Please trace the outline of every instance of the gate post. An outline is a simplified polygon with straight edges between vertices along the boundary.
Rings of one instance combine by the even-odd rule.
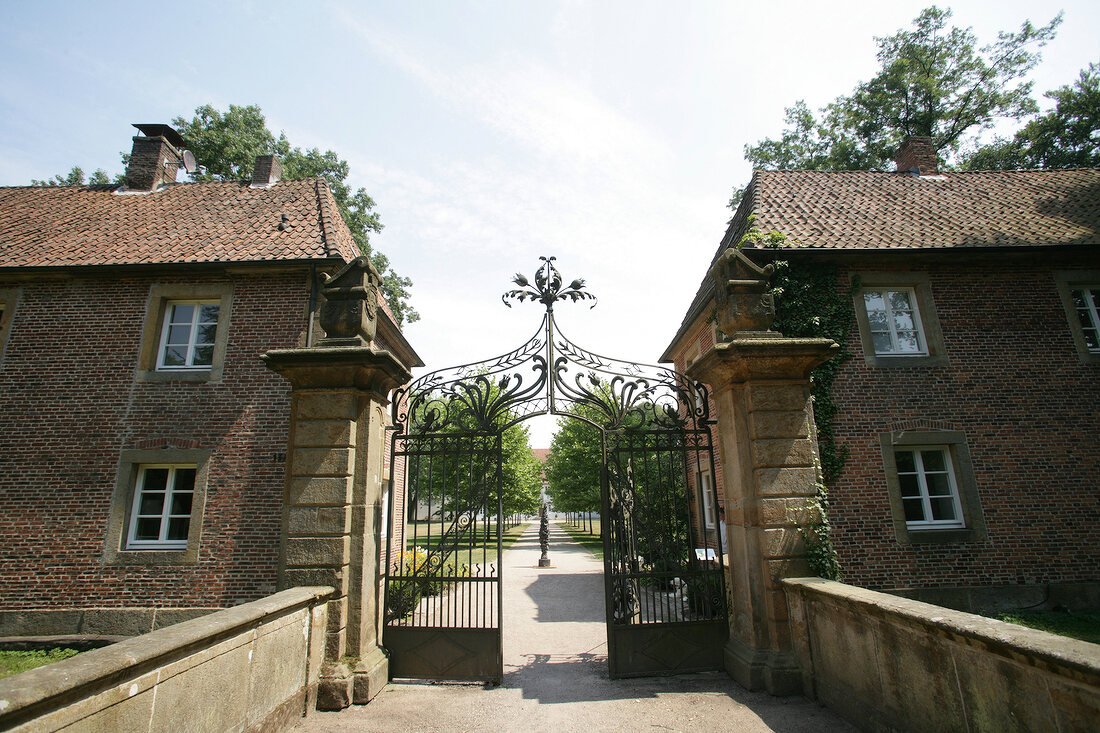
[[[749,690],[765,689],[775,695],[796,694],[802,691],[801,676],[793,648],[782,578],[810,575],[806,550],[796,524],[815,498],[821,475],[809,387],[809,373],[840,349],[833,340],[821,338],[787,338],[768,329],[775,314],[766,282],[771,270],[758,268],[739,251],[729,250],[712,268],[719,328],[733,338],[717,345],[686,370],[691,377],[710,385],[715,403],[729,556],[726,564],[730,594],[730,635],[725,652],[725,667],[732,677]]]
[[[377,285],[377,274],[362,257],[325,282],[328,301],[321,309],[321,324],[327,335],[314,347],[269,351],[262,357],[268,367],[290,381],[292,389],[278,578],[279,589],[303,585],[329,585],[337,591],[329,602],[324,659],[316,704],[319,709],[334,710],[369,702],[388,681],[388,658],[378,643],[378,621],[383,458],[385,449],[385,415],[391,390],[410,381],[412,373],[388,351],[369,345],[374,333],[362,325],[376,316],[370,307],[371,285]],[[341,290],[357,293],[349,298],[341,298]]]

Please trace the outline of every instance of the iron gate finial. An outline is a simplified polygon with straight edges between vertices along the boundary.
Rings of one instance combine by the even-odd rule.
[[[510,298],[522,302],[526,300],[538,301],[544,304],[548,312],[552,310],[554,301],[569,299],[574,302],[591,298],[593,302],[591,307],[595,307],[597,300],[593,294],[585,291],[585,280],[581,278],[574,279],[567,287],[562,288],[563,280],[560,273],[552,263],[557,257],[539,257],[543,263],[536,272],[534,285],[520,272],[513,277],[513,282],[522,288],[511,290],[502,295],[502,301],[507,307],[511,307]]]

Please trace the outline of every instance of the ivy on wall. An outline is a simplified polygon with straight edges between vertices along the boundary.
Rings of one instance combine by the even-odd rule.
[[[838,409],[831,390],[840,367],[852,356],[846,345],[855,320],[851,297],[859,283],[854,281],[850,290],[842,291],[837,287],[839,271],[835,265],[802,261],[776,260],[771,292],[775,298],[776,316],[772,328],[788,337],[822,337],[831,339],[841,346],[838,354],[812,372],[810,380],[822,473],[824,483],[818,485],[818,498],[805,507],[810,517],[799,522],[799,530],[805,542],[811,570],[821,577],[840,580],[840,567],[830,536],[827,486],[840,474],[848,453],[847,446],[837,445],[833,428]],[[755,217],[749,217],[747,231],[736,246],[740,248],[751,243],[754,247],[776,249],[793,246],[783,233],[761,231],[755,224]]]

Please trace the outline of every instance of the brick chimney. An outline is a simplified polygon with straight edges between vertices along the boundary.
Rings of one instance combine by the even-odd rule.
[[[938,174],[938,158],[930,136],[909,136],[902,144],[895,157],[898,172],[911,172],[921,176],[934,175]]]
[[[251,187],[264,187],[269,186],[279,181],[282,175],[282,164],[278,157],[274,155],[260,155],[256,157]]]
[[[179,133],[170,126],[162,124],[145,124],[133,123],[142,134],[133,138],[133,146],[125,177],[125,188],[129,191],[154,191],[163,184],[175,182],[178,168],[182,165],[182,155],[180,151],[184,142]]]

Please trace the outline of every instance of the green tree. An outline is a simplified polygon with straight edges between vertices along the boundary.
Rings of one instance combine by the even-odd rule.
[[[1046,96],[1056,102],[1053,110],[1030,121],[1011,139],[999,139],[992,144],[980,148],[966,159],[963,167],[970,170],[1015,169],[1039,168],[1048,169],[1083,167],[1100,167],[1100,64],[1094,63],[1083,69],[1075,83],[1047,92]]]
[[[550,451],[546,464],[546,476],[549,495],[557,512],[599,512],[601,505],[600,481],[602,461],[602,442],[600,430],[591,424],[575,418],[562,418],[552,439]],[[583,414],[599,423],[599,415],[590,409]]]
[[[107,172],[102,169],[96,169],[86,180],[84,170],[78,166],[74,166],[66,176],[56,175],[50,179],[44,180],[32,179],[32,186],[72,186],[95,185],[104,185],[112,182]]]
[[[518,424],[506,429],[502,436],[502,476],[503,512],[505,517],[515,514],[533,514],[539,511],[541,493],[541,466],[530,445],[530,430],[525,426]]]
[[[908,136],[930,136],[939,153],[949,159],[958,151],[963,139],[990,127],[998,119],[1020,119],[1038,109],[1031,95],[1032,82],[1022,80],[1041,58],[1037,50],[1053,38],[1063,16],[1059,14],[1042,28],[1025,21],[1017,33],[1001,32],[997,41],[978,50],[973,30],[947,26],[952,11],[931,7],[921,11],[910,30],[900,30],[892,36],[878,38],[880,71],[868,82],[858,84],[850,95],[838,97],[815,116],[802,100],[786,110],[786,127],[778,139],[768,138],[745,147],[745,156],[757,168],[772,169],[859,170],[888,168],[899,145]]]
[[[306,149],[292,146],[282,131],[276,138],[268,128],[262,110],[256,105],[243,106],[231,105],[225,113],[208,104],[196,108],[193,118],[177,117],[172,122],[183,138],[185,148],[190,149],[203,168],[189,175],[193,181],[250,180],[256,155],[277,154],[283,162],[283,177],[286,181],[321,176],[328,184],[344,220],[361,252],[369,258],[384,278],[382,290],[399,325],[416,321],[420,316],[409,304],[412,281],[394,271],[385,255],[371,246],[369,235],[381,231],[383,225],[374,209],[375,203],[363,188],[352,190],[346,181],[351,167],[332,150]],[[45,181],[33,180],[32,185],[84,185],[84,170],[75,166],[66,177],[59,175]],[[110,184],[109,174],[98,168],[87,181],[92,184]],[[128,163],[129,153],[123,153],[123,164]],[[121,183],[123,176],[116,176],[114,183]]]

